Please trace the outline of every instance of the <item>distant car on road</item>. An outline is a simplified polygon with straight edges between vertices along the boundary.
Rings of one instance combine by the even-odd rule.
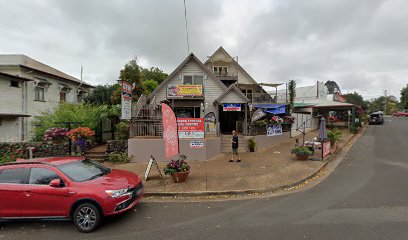
[[[28,160],[19,160],[13,163],[0,164],[0,220],[24,219],[28,218],[53,219],[71,219],[80,232],[93,232],[101,222],[103,217],[121,213],[132,208],[143,197],[143,187],[141,179],[135,174],[127,171],[110,169],[96,162],[79,157],[53,157]]]
[[[408,117],[408,111],[399,111],[395,113],[392,115],[395,117]]]
[[[374,124],[383,124],[384,122],[384,120],[383,116],[384,116],[383,112],[375,112],[371,113],[368,117],[368,119],[369,125]]]

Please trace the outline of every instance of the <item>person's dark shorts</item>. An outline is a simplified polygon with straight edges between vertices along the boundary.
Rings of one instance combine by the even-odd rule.
[[[231,153],[237,155],[238,155],[238,148],[234,149],[233,147]]]

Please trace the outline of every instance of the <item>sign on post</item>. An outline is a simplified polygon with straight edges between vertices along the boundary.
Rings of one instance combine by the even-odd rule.
[[[128,120],[132,119],[131,118],[131,109],[132,91],[132,85],[126,82],[127,81],[122,81],[121,100],[121,119]]]

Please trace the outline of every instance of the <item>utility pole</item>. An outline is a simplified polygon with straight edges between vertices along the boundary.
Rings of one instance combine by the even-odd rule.
[[[384,114],[387,114],[387,90],[384,90],[385,101],[384,110]]]

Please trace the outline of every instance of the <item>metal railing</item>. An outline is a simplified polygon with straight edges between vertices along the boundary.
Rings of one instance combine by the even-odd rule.
[[[130,137],[162,137],[163,135],[163,130],[162,121],[160,120],[149,120],[151,121],[145,120],[132,120],[130,124]]]

